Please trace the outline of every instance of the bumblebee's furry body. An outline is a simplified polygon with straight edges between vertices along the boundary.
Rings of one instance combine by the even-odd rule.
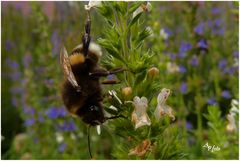
[[[72,52],[69,58],[72,71],[78,84],[81,88],[81,92],[77,91],[68,79],[65,79],[62,90],[62,97],[65,105],[70,113],[77,116],[82,117],[83,121],[89,124],[94,125],[90,120],[97,120],[101,123],[104,122],[104,117],[103,113],[102,100],[103,100],[100,82],[99,77],[93,77],[88,74],[99,68],[97,63],[100,56],[95,53],[96,52],[92,52],[91,47],[86,57],[82,54],[82,50],[81,46],[77,46]],[[93,113],[95,112],[89,113],[90,107],[98,107],[98,113]]]

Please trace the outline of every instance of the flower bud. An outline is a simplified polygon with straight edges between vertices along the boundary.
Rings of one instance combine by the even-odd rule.
[[[158,75],[159,74],[159,70],[155,67],[153,67],[148,70],[148,74],[150,77],[154,77]]]
[[[122,89],[122,94],[126,97],[130,96],[132,93],[132,88],[130,87],[126,87]]]

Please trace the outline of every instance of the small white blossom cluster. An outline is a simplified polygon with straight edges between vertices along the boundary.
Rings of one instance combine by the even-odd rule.
[[[139,128],[139,127],[147,125],[149,126],[151,125],[151,121],[147,113],[148,103],[148,101],[146,97],[141,97],[135,96],[133,100],[134,101],[128,101],[126,102],[131,102],[134,106],[135,108],[133,112],[132,113],[132,121],[135,125],[135,129]],[[170,94],[170,90],[165,88],[163,88],[159,94],[157,100],[158,104],[154,113],[155,116],[157,120],[166,115],[170,117],[173,120],[175,120],[175,116],[174,116],[172,108],[170,106],[166,105],[166,101],[168,97]]]
[[[133,12],[133,18],[137,16],[139,14],[143,12],[150,12],[152,8],[152,6],[150,2],[147,2],[147,4],[144,4],[142,5]]]
[[[231,108],[229,114],[227,116],[228,123],[226,128],[228,132],[233,133],[231,132],[235,132],[237,131],[237,127],[235,121],[235,115],[239,113],[239,102],[237,100],[233,99],[231,102]]]
[[[94,1],[90,0],[88,4],[89,5],[85,5],[85,10],[89,11],[91,8],[100,6],[102,2],[100,1],[95,1],[97,0]]]

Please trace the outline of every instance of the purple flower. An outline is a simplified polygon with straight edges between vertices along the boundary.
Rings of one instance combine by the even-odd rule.
[[[186,128],[189,130],[191,130],[193,127],[192,123],[188,121],[186,123]]]
[[[59,52],[60,44],[60,38],[58,34],[58,31],[56,30],[52,33],[51,38],[51,42],[53,47],[52,49],[52,53],[55,57]]]
[[[17,99],[14,95],[11,99],[11,102],[14,107],[18,107],[17,106],[18,102],[17,104]]]
[[[173,33],[170,29],[165,27],[164,29],[163,27],[163,31],[168,35],[168,38],[173,35]]]
[[[187,84],[186,82],[183,82],[180,87],[180,91],[182,94],[186,94],[188,89]]]
[[[13,73],[9,75],[10,79],[14,81],[19,80],[21,77],[21,73],[16,71],[17,72],[13,72]]]
[[[222,25],[223,21],[222,19],[216,19],[215,18],[214,23],[216,27],[220,27]]]
[[[14,87],[10,88],[11,95],[12,94],[22,94],[24,91],[25,90],[21,87]]]
[[[23,111],[25,114],[34,115],[36,111],[35,110],[33,107],[25,106],[27,107],[23,107]]]
[[[63,107],[51,107],[47,109],[46,114],[50,119],[55,119],[59,117],[64,117],[66,114],[65,108]]]
[[[199,65],[199,61],[197,55],[193,55],[190,60],[189,63],[191,65],[194,67],[197,67]]]
[[[17,70],[19,67],[18,63],[16,61],[9,58],[6,60],[6,65],[10,67],[14,70]]]
[[[211,11],[213,15],[215,15],[221,13],[222,9],[215,7],[213,7]]]
[[[57,130],[63,132],[65,132],[76,131],[77,129],[75,122],[72,120],[68,121],[65,121],[64,123],[57,126]]]
[[[238,51],[234,51],[233,54],[234,58],[235,58],[239,59],[239,52]]]
[[[43,116],[40,115],[38,118],[38,121],[41,123],[45,121],[43,120],[45,120]]]
[[[33,118],[25,120],[24,124],[27,128],[27,126],[31,126],[35,123],[35,119]]]
[[[227,67],[223,69],[223,73],[226,74],[233,75],[235,72],[236,71],[238,70],[238,67],[231,66],[233,67]]]
[[[179,65],[179,72],[183,74],[184,72],[185,74],[187,70],[186,69],[183,65]]]
[[[207,43],[206,40],[202,39],[199,41],[198,40],[197,47],[204,49],[207,49],[208,45],[207,47]]]
[[[9,40],[6,40],[5,45],[6,51],[10,52],[8,51],[10,51],[16,46],[15,43]]]
[[[215,105],[217,102],[215,98],[213,97],[212,97],[208,99],[207,103],[210,105]]]
[[[180,45],[179,52],[179,56],[180,58],[184,58],[186,56],[186,52],[192,49],[192,45],[190,43],[183,41],[182,41]]]
[[[214,28],[212,31],[213,34],[222,36],[222,34],[223,36],[225,32],[224,28]]]
[[[229,91],[228,90],[224,90],[223,92],[222,90],[221,96],[226,99],[230,99],[232,97]]]
[[[107,80],[115,80],[115,74],[112,74],[107,76]]]
[[[227,63],[226,59],[221,59],[218,64],[218,68],[221,70],[225,68],[227,64]]]
[[[176,60],[177,55],[174,53],[169,53],[168,55],[172,61]]]
[[[204,23],[200,23],[194,28],[194,32],[200,35],[202,35],[204,33],[204,29],[205,25]]]
[[[67,144],[63,143],[61,143],[58,148],[58,151],[62,153],[63,152],[64,152],[67,146]]]
[[[28,68],[30,63],[32,62],[32,56],[28,53],[24,55],[23,59],[23,63],[25,68]]]

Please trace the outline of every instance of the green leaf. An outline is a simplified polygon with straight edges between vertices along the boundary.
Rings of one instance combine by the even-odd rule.
[[[139,35],[136,41],[136,46],[137,46],[145,39],[152,34],[151,30],[147,28],[145,28]]]
[[[135,24],[142,14],[143,13],[140,13],[137,15],[130,21],[129,26],[130,27]]]
[[[130,8],[128,14],[129,12],[129,15],[133,13],[135,10],[141,6],[143,2],[136,2],[132,4]]]
[[[119,53],[119,50],[118,52],[117,48],[114,47],[109,40],[103,39],[98,39],[98,43],[104,48],[106,49],[109,54],[110,54],[115,58],[121,61],[125,64],[126,64],[125,60],[123,59]]]

